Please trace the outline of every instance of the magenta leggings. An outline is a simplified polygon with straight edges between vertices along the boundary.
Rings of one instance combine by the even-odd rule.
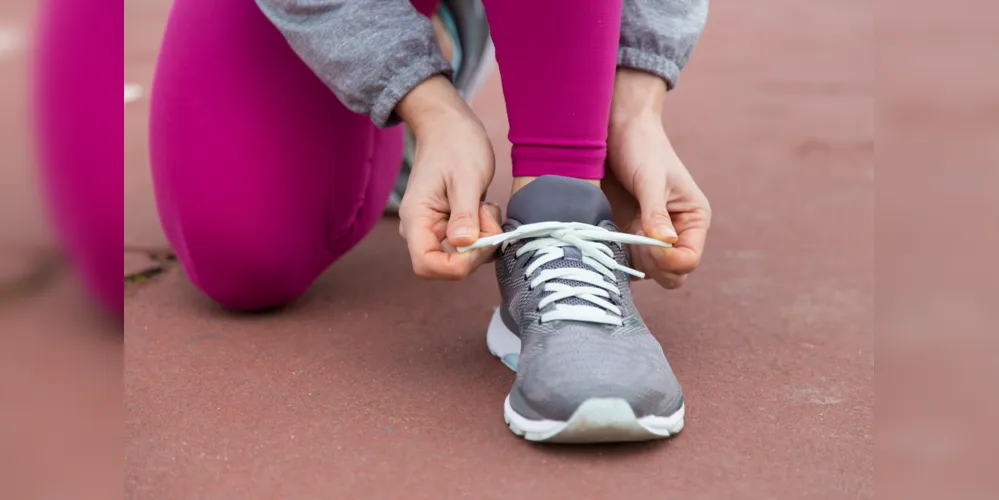
[[[379,220],[397,175],[403,150],[402,128],[379,129],[366,117],[349,112],[294,53],[251,0],[176,0],[170,17],[153,86],[150,147],[156,195],[164,230],[194,285],[225,307],[248,310],[280,306],[298,298],[324,269],[359,242]],[[553,174],[601,179],[606,151],[606,135],[619,35],[621,0],[486,0],[509,115],[514,176]],[[412,0],[415,7],[427,16],[435,10],[437,0]]]
[[[73,0],[45,0],[39,3],[34,82],[37,140],[42,193],[60,243],[74,264],[89,294],[107,311],[119,316],[123,315],[122,261],[118,253],[122,248],[123,214],[123,171],[116,166],[123,163],[122,138],[116,134],[122,128],[123,116],[109,110],[108,104],[117,102],[117,89],[121,84],[121,60],[117,58],[123,14],[105,2]]]

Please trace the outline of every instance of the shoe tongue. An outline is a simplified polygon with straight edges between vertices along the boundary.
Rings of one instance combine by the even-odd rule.
[[[507,209],[507,217],[523,224],[543,222],[576,222],[597,225],[604,221],[611,220],[611,206],[600,188],[585,180],[552,175],[546,175],[538,178],[519,190],[510,198]]]
[[[611,220],[611,210],[609,202],[600,188],[584,180],[560,176],[549,175],[538,178],[516,192],[511,198],[507,207],[507,218],[523,224],[546,222],[576,222],[597,225],[604,221]],[[539,268],[541,271],[566,268],[591,269],[583,260],[581,249],[571,246],[566,246],[561,248],[565,254],[562,258],[548,262]],[[555,301],[555,304],[589,306],[594,305],[577,297],[569,297]],[[575,280],[560,278],[549,282],[572,286],[586,285]]]

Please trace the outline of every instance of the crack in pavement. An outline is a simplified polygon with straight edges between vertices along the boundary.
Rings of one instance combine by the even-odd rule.
[[[164,273],[177,265],[177,259],[176,255],[168,251],[160,251],[138,250],[138,253],[142,253],[152,261],[153,266],[138,272],[132,273],[124,276],[124,284],[126,285],[146,282]],[[129,252],[128,247],[124,251]]]
[[[14,278],[0,282],[0,306],[6,305],[13,301],[34,295],[50,287],[61,273],[68,267],[68,263],[62,253],[55,251],[45,251],[34,261],[33,265],[27,266],[27,270]]]

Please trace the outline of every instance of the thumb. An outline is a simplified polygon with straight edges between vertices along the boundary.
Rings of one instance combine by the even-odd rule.
[[[503,230],[500,224],[501,218],[501,211],[499,207],[491,203],[485,202],[481,204],[479,215],[480,225],[480,234],[487,236],[501,234]],[[473,253],[473,268],[494,260],[496,249],[495,247],[484,247],[472,251]]]
[[[640,182],[635,187],[635,195],[639,203],[641,211],[641,222],[643,231],[652,238],[671,243],[676,242],[678,238],[667,208],[667,198],[666,187],[663,183],[649,182]]]
[[[499,206],[489,202],[482,202],[480,210],[480,232],[488,236],[499,234],[503,232],[502,225],[502,211]]]
[[[477,190],[474,183],[452,182],[447,183],[447,197],[450,209],[450,215],[446,233],[448,242],[456,247],[467,246],[475,242],[478,238],[480,233],[479,218],[479,213],[481,192]]]

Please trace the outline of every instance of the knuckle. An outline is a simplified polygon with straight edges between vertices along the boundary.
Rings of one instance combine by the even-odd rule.
[[[451,213],[450,218],[450,223],[454,223],[473,222],[474,218],[473,214],[467,211],[456,211]]]
[[[484,206],[488,214],[496,219],[500,219],[502,211],[500,207],[492,203],[485,202]]]
[[[648,213],[648,217],[652,219],[665,219],[670,220],[670,215],[666,207],[662,207],[658,207],[651,209]]]

